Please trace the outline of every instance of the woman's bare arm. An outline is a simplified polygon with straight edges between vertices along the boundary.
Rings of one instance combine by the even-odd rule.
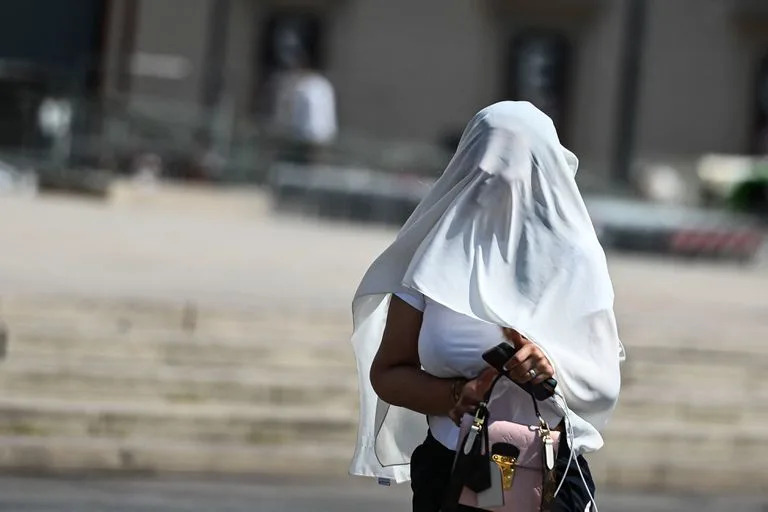
[[[374,390],[382,400],[392,405],[404,407],[420,413],[434,415],[446,415],[455,405],[454,391],[461,392],[460,382],[455,379],[441,379],[430,375],[421,369],[418,351],[418,341],[422,320],[422,313],[396,296],[392,296],[382,341],[371,367],[370,378]]]

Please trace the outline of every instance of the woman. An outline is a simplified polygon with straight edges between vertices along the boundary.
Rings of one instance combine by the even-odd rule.
[[[554,375],[558,381],[556,396],[540,405],[543,417],[564,432],[556,466],[561,482],[554,510],[589,510],[594,489],[583,454],[602,447],[601,431],[617,401],[620,385],[619,362],[624,358],[613,315],[613,292],[606,261],[574,179],[578,159],[560,145],[552,120],[527,102],[501,102],[482,110],[467,125],[453,160],[401,230],[397,238],[370,267],[358,289],[353,304],[355,327],[352,340],[358,363],[361,400],[359,440],[350,473],[403,482],[412,477],[414,511],[438,511],[450,474],[461,415],[473,411],[495,375],[484,363],[480,355],[506,338],[519,349],[508,365],[516,382],[540,382]],[[505,420],[536,424],[529,395],[510,382],[494,393],[494,403],[503,404]]]

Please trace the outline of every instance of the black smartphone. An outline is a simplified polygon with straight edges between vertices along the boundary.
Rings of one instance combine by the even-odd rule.
[[[505,373],[506,371],[505,364],[513,357],[517,350],[514,346],[507,342],[503,342],[498,345],[488,350],[482,354],[482,358],[492,367],[501,373]]]
[[[482,358],[491,366],[501,373],[508,377],[507,370],[505,366],[507,362],[517,351],[515,347],[505,341],[483,353]],[[521,388],[530,393],[538,400],[542,401],[553,396],[557,383],[554,378],[550,378],[545,381],[538,384],[531,384],[530,382],[522,384],[517,383]]]

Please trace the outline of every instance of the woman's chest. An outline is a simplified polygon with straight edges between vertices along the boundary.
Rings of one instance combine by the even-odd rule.
[[[439,304],[428,301],[424,309],[419,341],[419,353],[421,364],[425,371],[435,376],[443,378],[461,376],[468,378],[474,377],[487,366],[482,357],[482,353],[504,340],[498,326],[459,314]]]

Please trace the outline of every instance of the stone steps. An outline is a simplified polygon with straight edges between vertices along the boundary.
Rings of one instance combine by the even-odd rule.
[[[354,433],[349,433],[348,438],[331,442],[318,442],[310,438],[289,444],[247,445],[225,442],[170,440],[137,437],[126,439],[55,436],[0,435],[0,468],[6,471],[43,470],[58,472],[82,471],[173,472],[184,471],[239,474],[248,473],[301,475],[305,474],[344,475],[352,454]],[[599,486],[614,489],[698,491],[705,488],[715,491],[733,491],[746,488],[760,489],[764,483],[764,460],[767,443],[766,433],[758,429],[736,433],[726,428],[684,432],[676,423],[664,423],[640,433],[630,425],[613,425],[606,434],[606,440],[612,448],[587,456],[595,479]]]
[[[349,341],[350,320],[345,314],[261,309],[257,312],[212,310],[176,304],[156,304],[39,298],[17,298],[0,302],[0,315],[11,333],[7,359],[0,366],[0,468],[12,470],[197,471],[216,473],[281,472],[300,474],[305,471],[344,474],[353,450],[357,423],[356,369]],[[670,490],[698,490],[702,485],[723,490],[761,487],[768,436],[758,427],[768,421],[768,347],[755,324],[755,335],[724,340],[710,336],[694,337],[671,324],[665,327],[673,336],[635,336],[628,344],[629,359],[623,370],[623,391],[619,406],[605,434],[607,448],[589,458],[597,481],[615,487]],[[648,323],[638,322],[629,329],[645,329]]]
[[[308,404],[330,407],[348,406],[355,403],[357,396],[357,381],[353,371],[337,372],[323,372],[304,370],[299,367],[268,367],[260,368],[256,365],[246,368],[144,365],[123,361],[91,364],[80,361],[11,361],[0,374],[0,396],[44,397],[67,399],[73,397],[83,400],[146,400],[179,404],[197,404],[220,403],[248,405],[285,406]]]
[[[168,364],[163,361],[138,361],[125,358],[73,357],[66,359],[42,358],[27,355],[10,358],[0,376],[0,391],[9,396],[65,398],[75,396],[85,399],[148,399],[179,403],[228,403],[278,405],[322,404],[331,406],[355,403],[357,396],[355,371],[349,361],[341,363],[338,359],[330,359],[327,365],[322,358],[309,359],[255,360],[239,367],[228,365],[190,365]],[[625,382],[617,415],[643,421],[647,418],[673,417],[684,423],[755,421],[768,417],[768,386],[753,386],[743,368],[722,366],[712,373],[709,368],[662,363],[643,364],[642,377]],[[689,381],[689,387],[678,384]]]
[[[193,331],[186,331],[180,328],[161,327],[151,328],[120,327],[116,322],[113,326],[110,319],[98,321],[83,322],[81,326],[70,321],[46,318],[33,321],[28,319],[23,321],[4,318],[10,333],[20,344],[56,348],[62,346],[71,349],[100,349],[127,344],[146,350],[151,350],[158,345],[163,346],[167,344],[248,344],[254,346],[272,346],[277,343],[299,342],[310,346],[318,343],[347,342],[350,334],[348,324],[322,325],[318,326],[308,323],[282,324],[279,317],[268,321],[237,324],[210,330],[197,329]]]
[[[277,355],[283,360],[285,355],[300,357],[304,354],[313,359],[324,357],[330,362],[345,358],[353,366],[353,358],[347,332],[342,327],[334,332],[316,332],[312,327],[296,328],[289,330],[253,330],[247,336],[191,335],[173,331],[151,331],[121,333],[101,330],[93,325],[84,330],[48,325],[48,319],[33,325],[9,324],[11,354],[59,358],[93,356],[166,361],[171,363],[189,361],[209,365],[220,362],[251,362]],[[665,378],[677,387],[681,385],[681,377],[688,375],[705,383],[722,378],[726,374],[752,387],[761,370],[768,368],[768,354],[729,346],[715,349],[685,349],[665,347],[629,346],[631,357],[622,369],[625,383],[632,383],[636,380],[654,381],[661,385],[667,385]],[[287,348],[295,343],[295,350]]]
[[[45,437],[0,435],[0,469],[6,472],[63,473],[99,472],[142,473],[183,472],[214,474],[259,474],[296,476],[297,475],[339,477],[345,476],[355,445],[347,441],[318,443],[313,441],[295,442],[289,446],[263,444],[246,446],[239,444],[171,441],[167,440],[158,441],[154,438],[121,440],[97,438],[49,436]]]
[[[247,323],[229,324],[218,329],[185,331],[180,328],[152,328],[120,327],[117,320],[84,322],[80,325],[50,318],[17,320],[2,317],[13,345],[18,349],[32,348],[60,352],[80,351],[120,355],[162,354],[182,347],[202,350],[208,346],[249,349],[258,354],[265,349],[277,347],[284,349],[287,344],[301,345],[302,349],[325,347],[349,353],[350,322],[347,318],[340,322],[318,325],[305,321],[283,325],[279,316],[270,320]],[[686,343],[673,344],[651,339],[628,344],[629,359],[624,367],[626,372],[637,362],[667,362],[682,361],[686,364],[708,365],[735,364],[768,366],[768,344],[762,342],[765,336],[756,336],[747,341],[722,344]]]
[[[753,406],[746,403],[736,403],[726,400],[720,400],[709,402],[703,399],[696,402],[686,402],[681,400],[671,399],[652,401],[622,397],[613,416],[624,421],[634,421],[639,429],[649,422],[672,420],[678,423],[681,429],[694,429],[704,425],[755,425],[764,424],[768,419],[768,406],[765,402],[757,403]]]
[[[256,308],[233,308],[223,309],[196,304],[192,301],[184,303],[76,298],[70,297],[6,296],[0,298],[0,315],[7,324],[34,325],[39,324],[41,320],[55,332],[55,327],[77,328],[84,332],[101,329],[121,333],[132,331],[155,331],[189,333],[206,333],[220,336],[235,333],[250,335],[262,329],[306,330],[311,329],[317,332],[341,328],[348,332],[351,325],[351,315],[348,311],[324,310],[321,303],[315,311],[304,306],[298,309],[286,308],[270,308],[267,304]]]
[[[138,394],[149,396],[184,396],[186,389],[201,400],[206,399],[240,401],[263,400],[269,396],[290,400],[291,392],[300,393],[312,402],[323,393],[347,397],[356,396],[356,373],[351,361],[341,362],[336,358],[329,358],[327,367],[321,358],[305,359],[255,359],[245,367],[168,364],[164,361],[90,356],[63,358],[13,354],[0,375],[0,390],[37,394],[70,392],[104,394],[128,397]],[[652,363],[644,365],[644,379],[632,379],[624,384],[620,406],[653,406],[706,407],[751,410],[760,409],[766,389],[752,386],[743,368],[721,366],[714,375],[708,368]],[[675,385],[674,380],[695,382],[696,386]],[[319,362],[324,366],[320,371],[308,366]]]
[[[271,444],[289,444],[302,439],[321,443],[348,440],[353,436],[356,429],[357,414],[353,407],[272,407],[260,406],[167,404],[143,401],[139,402],[108,402],[41,399],[19,399],[1,398],[0,403],[0,436],[59,437],[126,440],[135,438],[173,441],[239,444],[245,446]]]
[[[170,343],[145,350],[142,346],[134,348],[128,345],[110,347],[105,345],[95,350],[71,350],[63,344],[58,347],[35,346],[30,343],[20,344],[16,338],[11,337],[7,364],[24,363],[31,361],[53,361],[75,363],[83,362],[95,366],[110,366],[122,364],[143,366],[149,368],[160,366],[232,368],[284,367],[289,366],[298,368],[317,367],[331,371],[335,369],[354,369],[354,356],[350,345],[342,343],[311,344],[287,346],[276,341],[272,347],[260,346],[244,343],[209,344],[197,343]]]
[[[724,403],[751,408],[760,403],[768,403],[768,380],[764,372],[764,366],[755,359],[748,365],[720,363],[716,364],[675,363],[639,361],[635,360],[631,365],[628,364],[623,374],[622,392],[620,402],[630,402],[645,401],[651,403],[661,402],[666,403],[672,402],[692,404],[709,403]]]
[[[0,317],[16,331],[38,328],[39,332],[49,335],[65,331],[77,337],[92,337],[96,332],[111,338],[117,335],[142,340],[192,334],[205,338],[248,340],[258,340],[266,333],[271,333],[264,339],[333,339],[348,340],[352,317],[346,312],[284,308],[271,309],[267,306],[250,309],[219,309],[188,303],[177,303],[33,296],[29,297],[0,297]],[[758,307],[738,309],[734,307],[725,312],[713,308],[710,321],[719,326],[726,322],[739,322],[738,332],[723,331],[714,336],[705,334],[708,330],[695,331],[690,328],[691,323],[678,312],[665,315],[658,311],[654,303],[648,303],[648,311],[633,310],[631,315],[620,315],[622,334],[634,359],[637,352],[678,349],[687,353],[701,351],[728,356],[733,350],[740,353],[768,355],[768,344],[762,343],[766,333],[765,317],[768,312]]]
[[[110,319],[83,321],[81,325],[66,319],[55,319],[46,315],[35,319],[3,318],[9,333],[8,350],[10,358],[54,358],[58,360],[69,360],[122,358],[137,364],[154,364],[216,366],[247,366],[255,364],[281,364],[286,360],[296,361],[298,365],[303,361],[335,367],[339,363],[355,366],[349,340],[349,322],[327,324],[292,321],[284,322],[275,319],[232,325],[210,332],[197,331],[186,332],[178,328],[124,328],[110,324]]]
[[[66,338],[49,340],[39,335],[21,339],[39,341],[41,346],[30,347],[33,343],[14,343],[4,375],[0,376],[0,389],[12,396],[60,398],[70,396],[92,399],[149,399],[180,403],[317,404],[356,403],[355,372],[351,351],[348,344],[304,343],[294,356],[281,345],[266,348],[248,343],[177,338],[158,345],[143,343],[151,347],[163,346],[166,356],[139,351],[132,354],[130,343],[104,343],[99,339],[73,340]],[[730,363],[703,351],[679,364],[675,349],[634,350],[633,358],[624,368],[625,383],[617,415],[642,421],[647,418],[672,417],[686,425],[691,424],[747,421],[765,417],[765,411],[753,399],[768,396],[768,383],[758,370],[765,365],[765,357],[732,353]],[[310,370],[314,377],[311,386],[281,375]],[[85,349],[96,344],[110,349],[100,354]],[[752,371],[745,371],[745,364],[757,367]]]
[[[741,489],[762,489],[765,482],[765,461],[768,456],[768,430],[761,428],[760,423],[744,424],[712,424],[703,422],[687,427],[674,419],[647,418],[641,423],[622,418],[610,424],[604,435],[607,448],[587,457],[596,480],[612,488],[627,488],[656,490],[699,491],[705,488],[714,491],[731,491]]]

